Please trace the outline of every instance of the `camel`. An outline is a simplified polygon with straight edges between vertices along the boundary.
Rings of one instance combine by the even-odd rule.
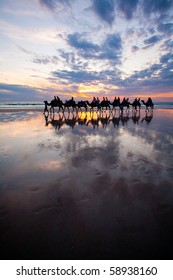
[[[88,99],[86,102],[89,107],[90,107],[90,111],[94,109],[95,108],[100,109],[101,108],[99,103],[96,101],[89,102]]]
[[[61,101],[52,100],[49,104],[47,100],[45,102],[44,100],[45,106],[44,112],[48,112],[48,106],[50,106],[50,112],[53,111],[54,113],[54,107],[59,107],[59,111],[61,108],[63,110],[64,109],[63,106],[63,102]]]
[[[80,101],[75,105],[79,108],[77,109],[85,108],[86,112],[87,110],[87,102],[85,101],[81,101],[83,100]]]
[[[148,99],[146,102],[143,100],[140,101],[146,106],[146,110],[149,110],[149,108],[152,109],[154,109],[154,105],[152,100],[153,99],[149,98]]]
[[[106,108],[107,111],[108,107],[110,110],[110,104],[111,104],[109,100],[102,100],[100,103],[100,107],[101,109]]]
[[[118,107],[120,108],[120,98],[116,98],[116,96],[114,100],[111,104],[113,107],[114,110],[117,106]]]
[[[64,101],[66,102],[62,104],[64,105],[64,111],[66,107],[67,108],[69,112],[69,108],[72,107],[74,112],[74,108],[75,110],[77,107],[76,103],[73,98],[69,100]]]
[[[119,106],[121,111],[123,111],[124,107],[128,108],[127,109],[127,111],[130,107],[131,103],[129,102],[129,98],[125,99],[125,97],[122,102],[121,102]]]
[[[131,104],[133,109],[136,110],[137,110],[137,107],[140,111],[141,106],[140,101],[140,97],[139,99],[135,98],[135,99]]]

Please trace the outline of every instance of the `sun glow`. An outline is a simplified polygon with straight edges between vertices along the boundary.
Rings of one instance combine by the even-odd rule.
[[[80,85],[78,91],[80,93],[89,93],[98,92],[101,90],[97,87],[92,86],[88,86]]]

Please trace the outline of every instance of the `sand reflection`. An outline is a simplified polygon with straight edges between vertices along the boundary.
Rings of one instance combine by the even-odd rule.
[[[148,114],[144,111],[135,115],[127,112],[120,116],[118,112],[88,113],[83,113],[58,114],[45,116],[41,113],[28,114],[17,116],[5,116],[0,125],[1,133],[0,166],[1,164],[0,211],[1,224],[0,231],[4,253],[7,246],[11,258],[39,258],[74,259],[101,258],[105,259],[116,258],[128,259],[165,257],[172,252],[170,243],[172,236],[173,193],[172,188],[173,166],[172,154],[173,146],[172,113],[157,110],[152,114]]]

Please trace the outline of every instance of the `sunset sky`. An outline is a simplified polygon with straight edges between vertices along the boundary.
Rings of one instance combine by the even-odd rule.
[[[26,101],[52,99],[55,94],[64,99],[68,99],[74,96],[76,100],[89,99],[93,96],[106,96],[110,99],[116,96],[133,98],[137,97],[146,98],[150,96],[157,101],[173,101],[173,0],[43,0],[0,0],[0,101]]]

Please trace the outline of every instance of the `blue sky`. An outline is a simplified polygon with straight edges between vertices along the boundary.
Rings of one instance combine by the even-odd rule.
[[[0,5],[0,97],[0,101],[19,100],[38,100],[51,99],[54,95],[58,95],[63,99],[67,99],[73,96],[77,99],[89,99],[93,96],[106,96],[111,99],[115,96],[134,98],[151,96],[156,100],[173,101],[173,0],[52,0],[1,0]]]

